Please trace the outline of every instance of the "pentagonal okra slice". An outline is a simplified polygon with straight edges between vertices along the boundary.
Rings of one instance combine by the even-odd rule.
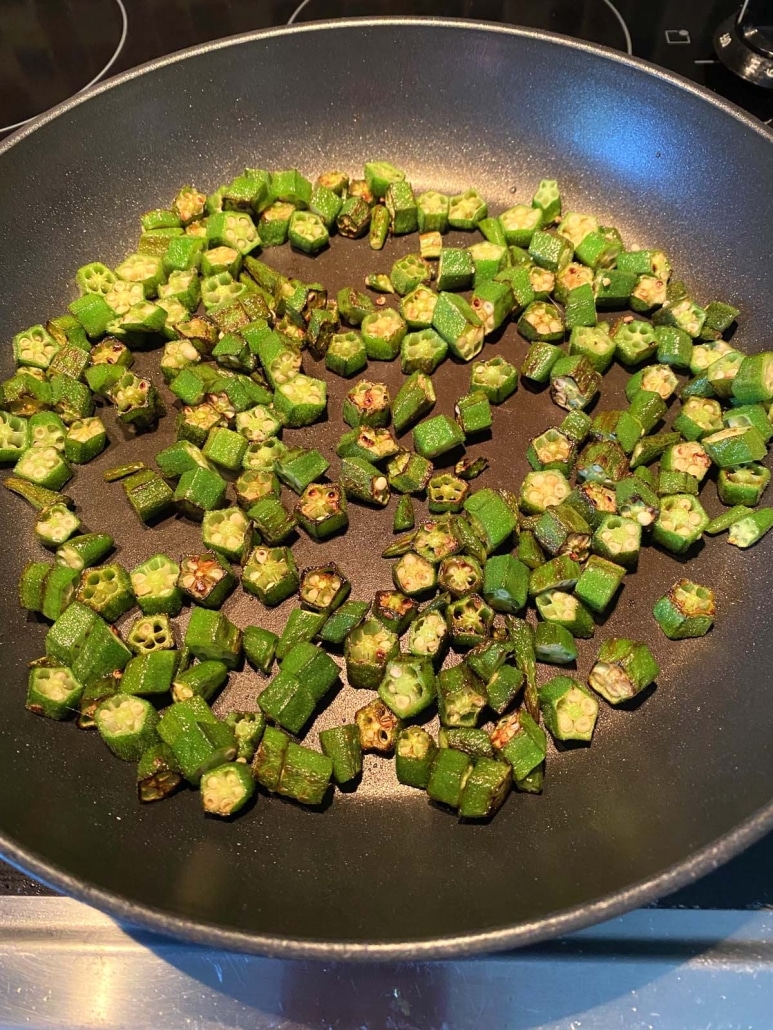
[[[431,660],[405,656],[398,656],[387,661],[384,676],[379,687],[379,696],[395,715],[401,718],[409,718],[418,714],[430,705],[436,696],[435,675]]]
[[[373,751],[383,754],[390,754],[394,751],[398,736],[403,726],[402,719],[393,713],[380,697],[370,702],[355,713],[355,723],[358,728],[361,747],[363,751]]]
[[[351,584],[334,562],[329,564],[305,569],[300,576],[299,589],[299,595],[303,604],[317,611],[331,612],[342,604],[350,592]]]
[[[295,507],[295,515],[300,526],[314,539],[321,540],[345,529],[348,525],[348,518],[345,492],[338,483],[311,483],[305,488]]]
[[[582,684],[567,676],[556,676],[539,689],[540,707],[547,727],[553,737],[560,741],[577,741],[590,742],[596,724],[598,713],[598,702]]]
[[[250,554],[242,573],[242,585],[245,590],[255,595],[267,606],[273,606],[279,604],[298,589],[299,579],[297,568],[291,550],[286,547],[273,547],[257,546]]]
[[[237,581],[228,562],[218,554],[210,550],[199,554],[187,556],[181,560],[178,585],[185,596],[195,603],[206,608],[219,608],[235,588]]]
[[[589,675],[589,683],[593,690],[605,698],[610,704],[615,705],[630,700],[656,680],[660,670],[647,645],[625,638],[610,638],[602,643],[597,659]]]
[[[398,650],[398,635],[377,619],[369,618],[352,630],[346,638],[344,652],[348,679],[351,686],[360,688],[377,689],[383,677],[387,662]]]
[[[653,611],[656,620],[666,636],[672,639],[681,639],[704,636],[712,626],[716,610],[715,598],[713,590],[684,578],[676,582],[665,595],[656,601]]]

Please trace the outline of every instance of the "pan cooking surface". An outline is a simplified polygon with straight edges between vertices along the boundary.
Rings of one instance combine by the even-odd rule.
[[[771,658],[769,597],[752,584],[771,553],[767,542],[743,555],[714,539],[688,567],[690,576],[717,589],[718,625],[705,640],[670,644],[656,634],[651,603],[685,571],[680,562],[649,547],[594,644],[581,650],[577,673],[584,678],[599,640],[618,632],[652,643],[663,670],[656,690],[632,711],[603,710],[592,748],[550,756],[544,797],[512,796],[491,825],[464,825],[395,782],[389,764],[371,756],[357,794],[337,794],[323,813],[261,795],[254,810],[234,823],[202,819],[195,792],[139,809],[133,797],[134,768],[116,762],[95,737],[24,714],[25,663],[41,653],[45,629],[16,608],[15,583],[23,563],[38,552],[29,512],[5,492],[0,503],[7,528],[2,589],[4,682],[0,764],[8,788],[0,798],[0,822],[7,854],[40,876],[128,917],[187,935],[266,951],[370,956],[473,950],[524,942],[611,914],[697,876],[768,828],[773,756],[767,745],[773,725],[764,670]],[[700,301],[722,298],[742,308],[737,340],[746,350],[766,346],[773,305],[763,282],[773,201],[770,139],[743,119],[647,68],[539,35],[439,23],[352,24],[266,35],[205,49],[119,83],[43,125],[0,154],[0,222],[2,291],[0,315],[5,337],[66,307],[75,268],[89,259],[114,264],[133,246],[139,212],[165,204],[186,180],[209,190],[245,165],[297,166],[310,175],[336,165],[355,172],[368,158],[386,156],[405,168],[414,185],[456,191],[474,183],[496,211],[530,195],[541,176],[558,177],[569,208],[594,212],[632,244],[663,246]],[[148,531],[133,519],[119,489],[99,483],[101,469],[130,457],[150,459],[172,435],[169,417],[158,432],[126,440],[112,425],[110,450],[75,478],[71,491],[88,527],[114,533],[127,568],[160,550],[177,556],[200,546],[198,527],[173,518]],[[391,564],[380,559],[392,515],[352,505],[347,536],[319,545],[301,536],[295,549],[299,567],[335,558],[353,580],[355,598],[389,585]],[[494,438],[469,449],[490,456],[492,468],[475,485],[512,486],[524,476],[527,439],[555,421],[559,409],[523,387],[495,413]],[[412,243],[392,241],[377,255],[362,241],[338,240],[316,261],[283,249],[267,255],[280,270],[336,288],[388,267]],[[347,384],[331,375],[328,422],[291,435],[331,453],[341,430],[340,403]],[[469,367],[446,362],[436,374],[439,412],[449,412],[469,382]],[[282,625],[289,605],[268,614],[239,593],[225,609],[240,624]],[[316,727],[335,724],[364,702],[346,687],[334,698]],[[256,677],[242,673],[220,703],[227,709],[254,700]],[[511,326],[483,355],[501,354],[519,364],[526,346]],[[616,407],[625,377],[615,372],[605,379],[603,407]],[[401,377],[397,366],[372,363],[367,373],[396,387]]]

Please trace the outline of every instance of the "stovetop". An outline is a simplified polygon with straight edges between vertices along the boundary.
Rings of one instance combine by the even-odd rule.
[[[0,16],[0,134],[102,78],[163,55],[213,39],[261,28],[330,18],[411,14],[469,18],[521,25],[558,32],[605,45],[655,62],[721,94],[764,121],[773,121],[773,91],[749,85],[724,67],[714,55],[712,40],[716,28],[737,9],[737,0],[617,0],[352,0],[70,0],[34,4],[26,0],[3,0]],[[773,834],[721,869],[659,903],[673,908],[746,909],[773,907]],[[48,891],[0,862],[0,894],[40,894]]]

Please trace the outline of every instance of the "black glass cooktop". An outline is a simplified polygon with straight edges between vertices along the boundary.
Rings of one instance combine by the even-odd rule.
[[[645,5],[638,0],[272,0],[59,0],[55,3],[5,0],[0,5],[0,128],[5,130],[57,103],[100,78],[197,43],[258,28],[339,17],[412,14],[472,18],[550,30],[615,48],[660,64],[718,92],[766,122],[773,119],[773,92],[744,82],[717,60],[712,41],[716,28],[738,8],[740,0],[653,0]]]
[[[152,59],[208,40],[261,28],[330,18],[405,14],[469,18],[521,25],[557,32],[618,49],[657,63],[713,90],[767,122],[773,121],[773,91],[745,83],[717,60],[712,42],[716,28],[736,10],[741,0],[626,0],[367,0],[61,0],[2,0],[0,7],[0,134],[86,87],[90,83]],[[721,869],[660,903],[665,907],[752,908],[773,906],[773,834]],[[0,862],[0,893],[39,893],[46,890]]]

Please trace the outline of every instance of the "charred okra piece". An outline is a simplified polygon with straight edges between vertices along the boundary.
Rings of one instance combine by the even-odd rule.
[[[710,588],[699,585],[687,579],[681,579],[674,584],[667,593],[656,602],[653,611],[656,620],[667,637],[672,640],[704,636],[712,627],[716,610],[714,593]]]
[[[610,638],[601,645],[598,657],[589,675],[590,686],[611,704],[616,705],[631,699],[655,681],[660,670],[647,645],[623,638]]]
[[[190,599],[193,603],[209,609],[220,608],[225,600],[236,587],[237,581],[228,562],[218,554],[212,551],[207,551],[200,554],[186,556],[181,560],[178,585],[184,596]]]
[[[572,507],[566,504],[548,508],[537,520],[534,529],[534,533],[542,548],[550,555],[567,554],[578,561],[583,561],[588,555],[591,544],[591,528],[582,516]]]
[[[250,554],[242,573],[242,585],[245,590],[255,595],[267,606],[272,607],[284,600],[298,589],[299,579],[297,568],[291,550],[286,547],[273,547],[257,546]]]
[[[445,558],[440,562],[438,569],[438,578],[439,586],[454,598],[458,598],[476,592],[481,588],[483,581],[483,572],[479,563],[472,557],[465,555],[458,555]]]
[[[137,790],[139,802],[148,803],[169,797],[181,786],[183,779],[176,759],[171,749],[162,741],[150,746],[142,753],[137,766]]]
[[[460,647],[471,647],[486,640],[490,633],[494,618],[494,612],[478,594],[470,594],[465,597],[452,601],[446,609],[446,616],[452,643]]]
[[[295,507],[295,515],[300,526],[314,539],[322,540],[348,527],[348,516],[346,506],[346,495],[343,488],[337,484],[311,483],[304,490]]]
[[[554,403],[567,410],[584,409],[600,390],[601,376],[581,354],[570,357],[562,357],[553,365],[550,375],[551,384],[550,391]]]
[[[388,389],[385,384],[372,382],[367,380],[361,380],[346,393],[343,406],[343,417],[345,422],[353,428],[364,426],[375,428],[382,428],[388,425],[391,417],[391,402]]]
[[[520,781],[541,765],[545,758],[547,747],[547,739],[544,731],[526,710],[522,710],[506,716],[498,721],[491,734],[491,742],[495,752],[503,757],[512,768],[514,778]]]
[[[509,763],[498,761],[488,757],[482,756],[476,759],[472,770],[466,779],[460,797],[458,809],[459,816],[463,818],[481,819],[490,817],[501,807],[510,791],[512,783],[512,769]]]
[[[385,507],[388,503],[390,495],[389,484],[386,476],[370,462],[362,458],[344,458],[341,463],[341,483],[345,496],[349,499],[353,499],[379,507]]]
[[[390,754],[394,751],[398,736],[403,727],[402,720],[392,712],[380,698],[376,698],[355,713],[355,720],[359,733],[360,745],[363,751],[373,751],[383,754]]]
[[[431,514],[457,513],[461,510],[470,490],[469,485],[456,476],[449,473],[441,473],[432,477],[427,485],[428,508]]]

